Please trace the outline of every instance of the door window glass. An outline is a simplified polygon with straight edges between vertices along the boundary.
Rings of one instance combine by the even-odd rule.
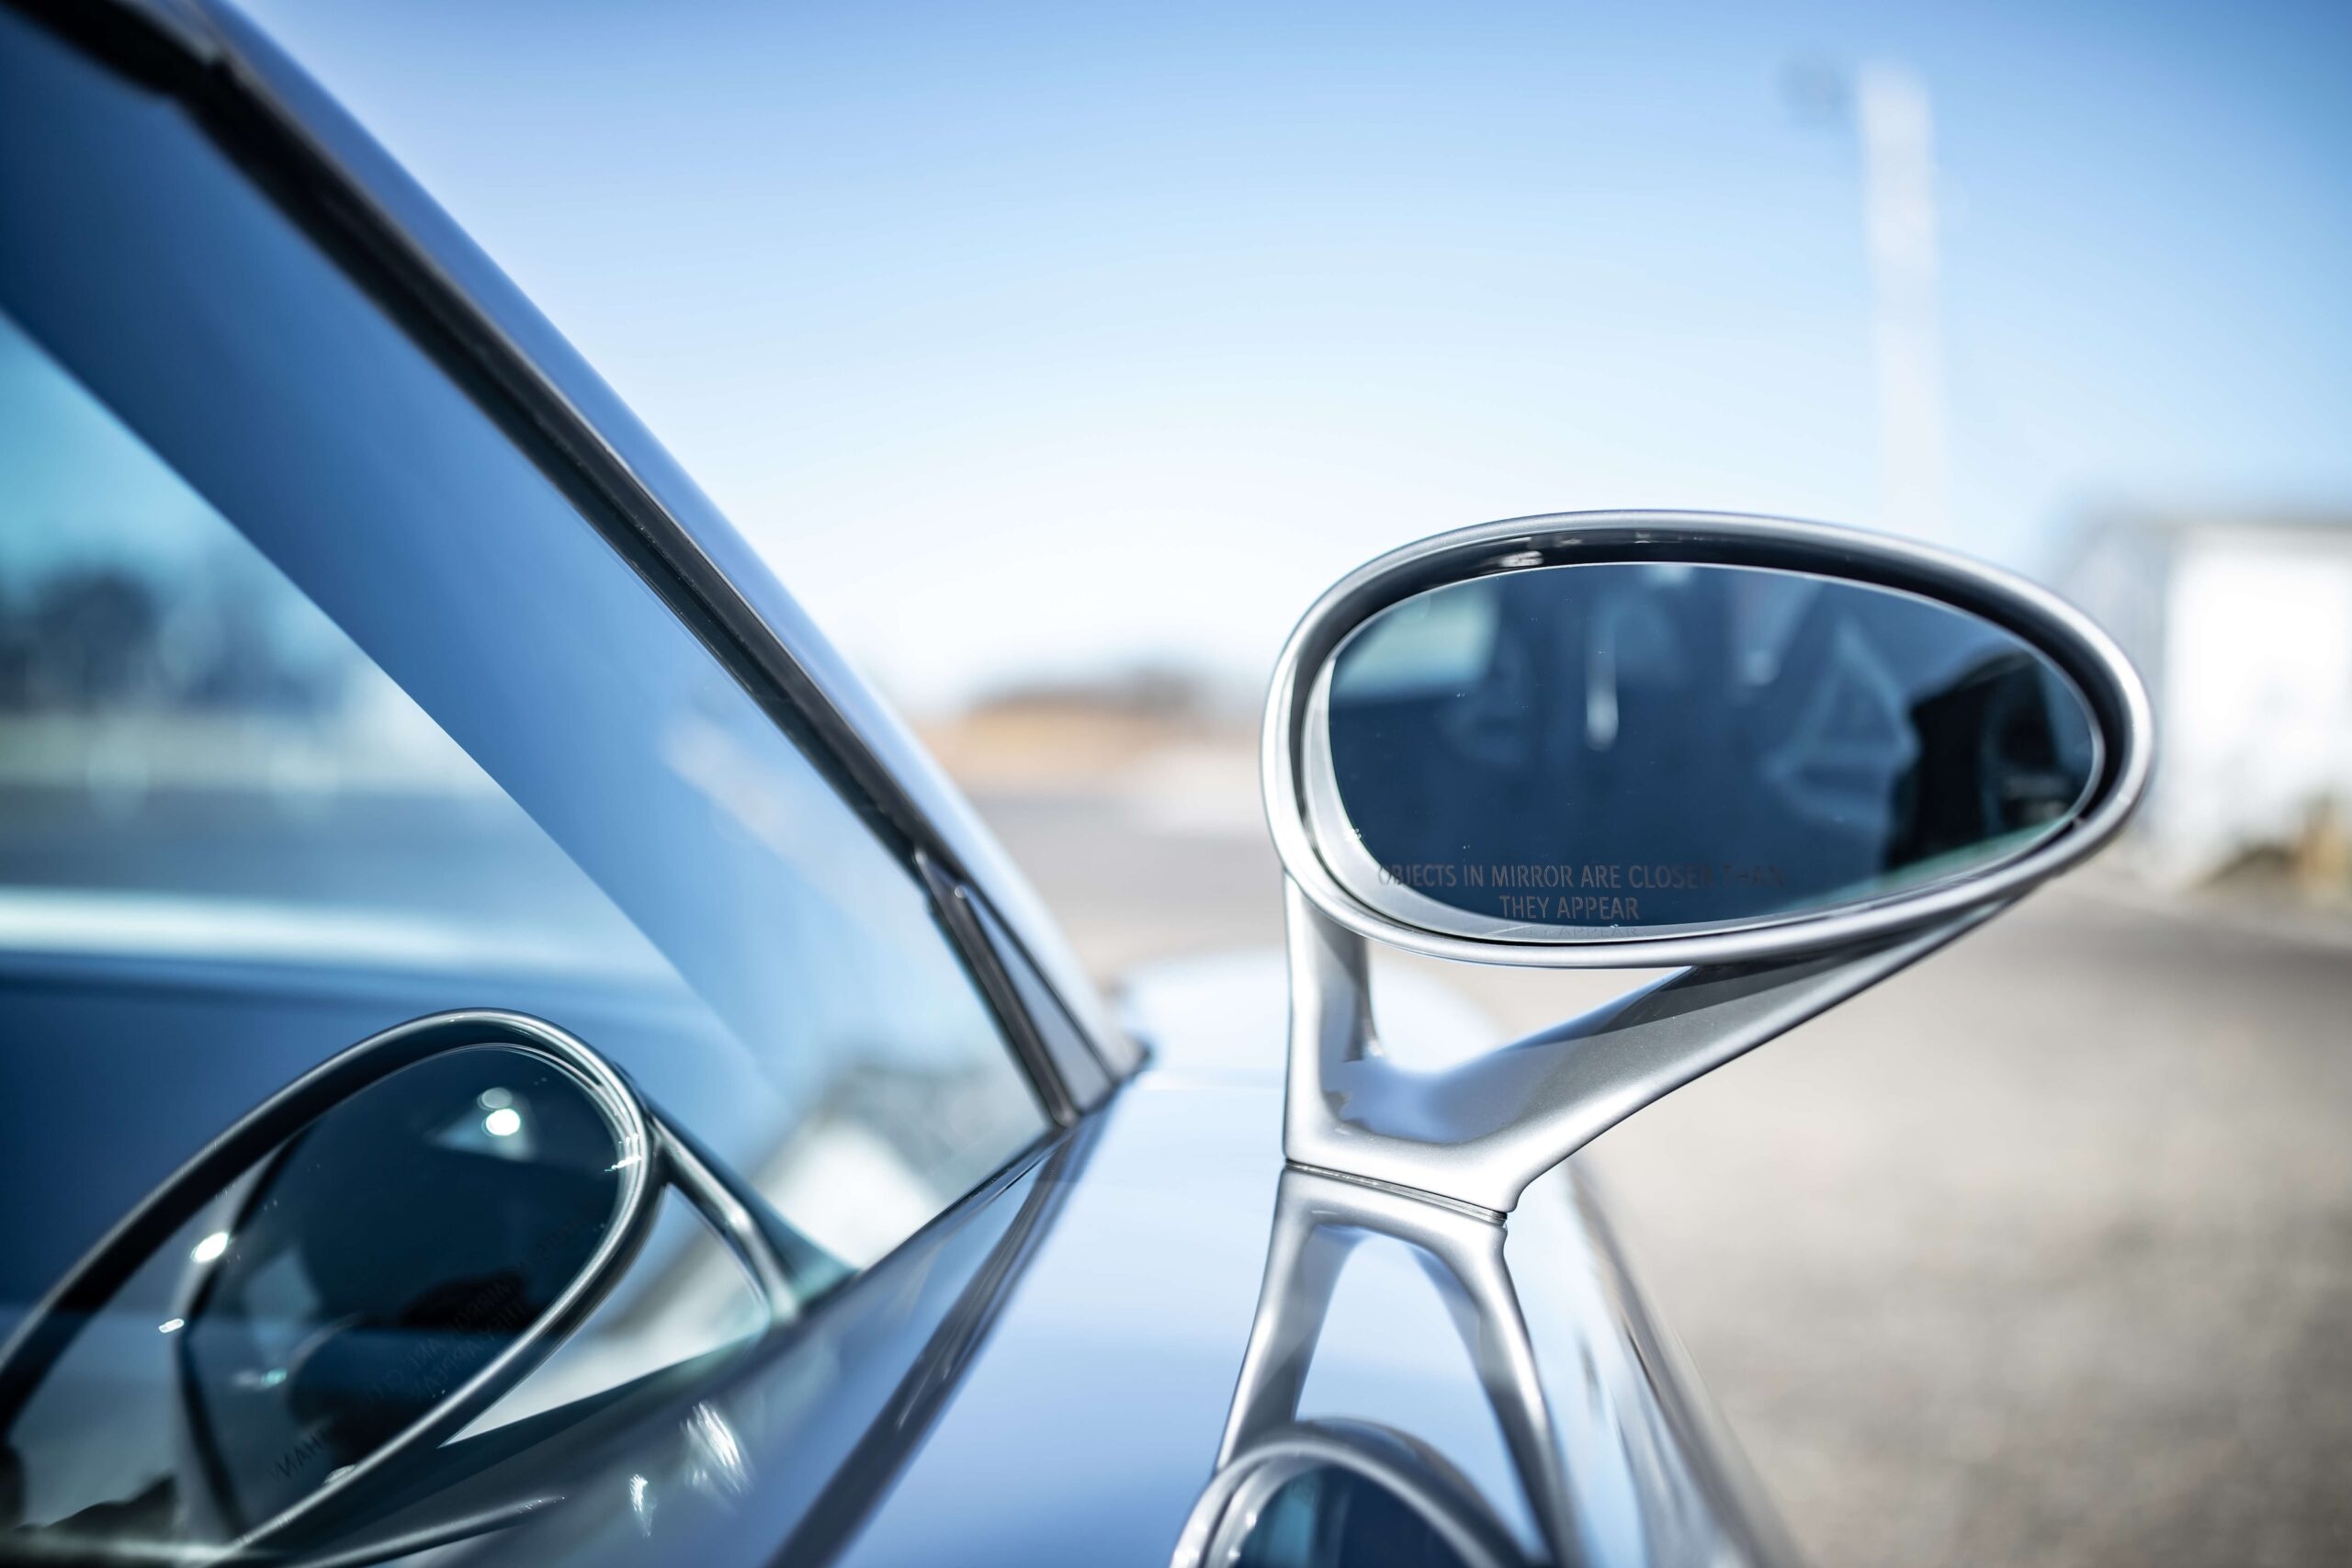
[[[132,1186],[107,1172],[160,1173],[278,1084],[378,1027],[448,1006],[494,1005],[547,1015],[611,1055],[767,1195],[789,1222],[848,1263],[871,1262],[1035,1138],[1046,1123],[992,1018],[917,881],[737,686],[707,663],[662,706],[630,705],[626,686],[576,725],[508,648],[447,654],[468,640],[424,602],[406,608],[401,640],[440,645],[435,673],[466,663],[469,719],[509,752],[537,748],[553,764],[526,772],[537,795],[527,807],[256,546],[14,324],[0,323],[0,1041],[10,1143],[99,1178],[112,1204]],[[12,1293],[20,1306],[113,1216],[94,1203],[42,1235],[40,1184],[13,1184],[8,1234],[42,1241]],[[608,750],[632,744],[659,794],[602,777],[579,729]],[[224,1088],[189,1103],[142,1091],[191,1070]],[[611,558],[639,612],[662,608]],[[170,1018],[169,987],[203,996]],[[326,513],[313,525],[330,536],[349,524]]]

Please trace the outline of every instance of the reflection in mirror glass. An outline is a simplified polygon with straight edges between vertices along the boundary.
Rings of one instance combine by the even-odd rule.
[[[98,1308],[0,1437],[15,1481],[17,1543],[49,1546],[228,1540],[262,1527],[371,1458],[537,1327],[624,1217],[627,1164],[642,1156],[586,1084],[557,1062],[533,1052],[483,1045],[447,1052],[395,1072],[335,1105],[216,1195]]]
[[[1328,683],[1329,781],[1343,828],[1319,814],[1321,850],[1341,879],[1391,910],[1468,934],[1565,940],[1705,929],[1821,911],[1982,870],[2028,849],[2061,828],[2086,798],[2099,761],[2086,704],[2057,668],[2009,632],[1963,612],[1900,592],[1782,570],[1678,564],[1610,564],[1543,569],[1449,584],[1399,603],[1365,622],[1337,651]]]
[[[657,1212],[636,1259],[588,1316],[534,1371],[457,1435],[456,1442],[560,1409],[691,1363],[706,1363],[755,1340],[776,1318],[738,1258],[673,1185],[657,1199]]]
[[[1238,1568],[1475,1568],[1409,1501],[1366,1476],[1339,1466],[1320,1466],[1289,1479],[1267,1500],[1232,1562]]]

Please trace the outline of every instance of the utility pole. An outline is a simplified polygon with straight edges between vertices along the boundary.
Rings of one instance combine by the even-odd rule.
[[[1902,66],[1874,62],[1860,69],[1855,83],[1855,113],[1863,158],[1865,221],[1873,299],[1873,339],[1881,428],[1883,481],[1887,525],[1927,541],[1948,542],[1948,476],[1939,291],[1939,246],[1932,116],[1925,85]]]
[[[1873,62],[1853,71],[1815,58],[1793,62],[1782,76],[1786,101],[1800,124],[1850,127],[1859,140],[1862,160],[1864,225],[1872,299],[1871,325],[1881,453],[1883,525],[1927,541],[1948,542],[1948,481],[1939,311],[1938,219],[1932,116],[1927,89],[1915,73],[1899,64]]]

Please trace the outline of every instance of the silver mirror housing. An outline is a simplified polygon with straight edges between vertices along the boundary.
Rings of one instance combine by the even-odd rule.
[[[1531,1180],[1634,1111],[1924,956],[2110,841],[2140,801],[2152,767],[2152,722],[2145,690],[2120,649],[2081,613],[2028,582],[1943,551],[1860,532],[1801,522],[1691,513],[1564,513],[1489,524],[1436,536],[1385,555],[1343,578],[1311,607],[1279,656],[1261,737],[1261,784],[1269,825],[1285,875],[1292,1003],[1284,1145],[1292,1164],[1452,1202],[1499,1220]],[[1680,581],[1718,568],[1896,606],[1912,626],[1962,626],[2020,660],[2075,735],[2063,787],[2039,787],[2022,826],[1941,853],[1930,846],[1895,874],[1843,885],[1825,876],[1807,896],[1690,919],[1601,905],[1601,919],[1543,919],[1439,895],[1393,873],[1358,820],[1331,739],[1336,667],[1363,629],[1406,602],[1490,580],[1569,581],[1574,567],[1638,568],[1634,581]],[[1404,1071],[1380,1053],[1370,1007],[1367,941],[1437,958],[1541,967],[1687,967],[1592,1012],[1438,1075]],[[1560,743],[1552,709],[1530,704],[1517,739]],[[1590,793],[1557,792],[1563,818],[1608,819]],[[1914,747],[1905,788],[1936,780],[1934,747]],[[1444,801],[1445,773],[1423,767],[1419,801]],[[1370,755],[1375,765],[1417,756],[1410,736]],[[1707,776],[1703,759],[1682,774]]]

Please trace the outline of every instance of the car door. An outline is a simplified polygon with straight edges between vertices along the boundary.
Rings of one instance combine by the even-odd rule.
[[[838,1264],[800,1299],[763,1304],[689,1213],[667,1213],[632,1271],[571,1344],[458,1442],[441,1478],[475,1509],[534,1506],[618,1461],[628,1477],[573,1529],[649,1526],[673,1485],[724,1495],[753,1423],[772,1417],[847,1462],[879,1414],[949,1373],[1046,1216],[1083,1117],[1131,1065],[967,833],[936,824],[888,754],[822,692],[830,656],[803,627],[788,648],[590,428],[517,353],[490,354],[466,296],[419,283],[417,257],[329,184],[286,126],[253,124],[254,86],[135,14],[87,7],[0,21],[0,1341],[74,1260],[201,1145],[288,1080],[365,1035],[427,1012],[489,1007],[542,1018],[592,1045],[789,1227]],[[175,1540],[167,1319],[139,1324],[0,1454],[0,1533],[113,1508],[152,1546]],[[816,1371],[729,1417],[713,1391],[785,1337]],[[457,1506],[408,1498],[404,1529]],[[809,1459],[804,1515],[833,1471]]]

